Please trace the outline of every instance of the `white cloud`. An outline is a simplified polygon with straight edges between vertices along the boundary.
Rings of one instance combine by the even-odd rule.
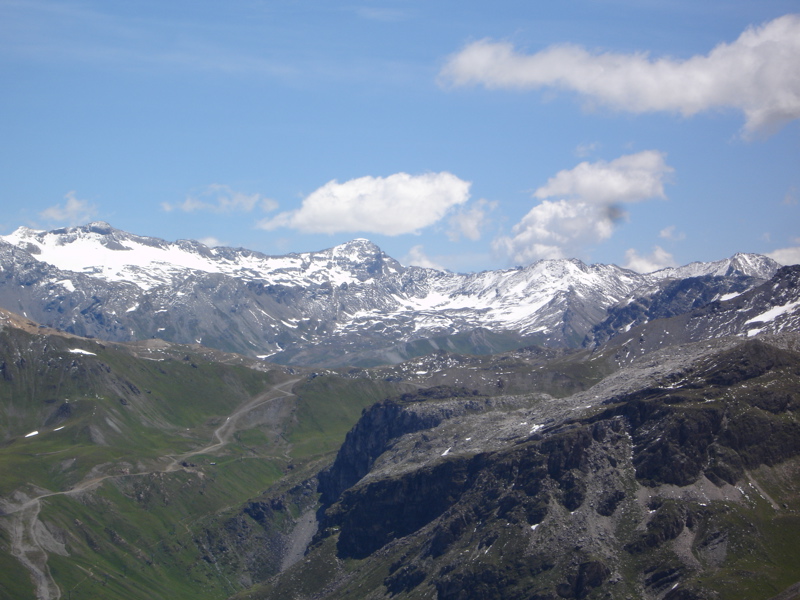
[[[95,205],[91,204],[86,200],[77,199],[75,191],[70,191],[65,196],[65,203],[52,206],[38,213],[41,217],[49,222],[54,222],[67,225],[76,225],[88,222],[95,216],[97,209]]]
[[[273,218],[262,221],[258,226],[267,230],[286,227],[309,233],[366,232],[379,233],[392,236],[416,232],[441,220],[452,208],[464,204],[469,198],[470,183],[446,172],[414,176],[404,173],[398,173],[384,178],[367,176],[340,183],[334,180],[317,189],[304,199],[299,209],[279,214]]]
[[[557,196],[579,198],[585,201],[604,204],[628,202],[635,202],[649,198],[659,197],[664,198],[664,177],[674,170],[665,163],[665,155],[659,151],[649,150],[634,154],[622,156],[610,162],[600,161],[592,163],[583,162],[570,170],[563,170],[548,180],[547,184],[534,191],[534,197],[541,199]]]
[[[685,239],[686,235],[682,232],[676,232],[676,226],[673,225],[666,227],[659,232],[659,238],[666,239],[672,241],[681,241]]]
[[[590,203],[566,200],[551,201],[545,200],[529,211],[521,221],[513,227],[511,237],[500,237],[493,242],[494,250],[509,257],[516,264],[524,264],[540,259],[552,259],[572,257],[578,255],[586,244],[605,240],[611,236],[617,215],[601,206]]]
[[[439,270],[445,270],[445,268],[431,259],[424,253],[422,245],[415,245],[410,249],[408,254],[403,259],[403,264]]]
[[[485,199],[481,199],[468,208],[464,207],[453,215],[449,221],[450,225],[450,229],[447,234],[450,241],[456,241],[462,236],[472,241],[476,241],[480,239],[482,230],[486,225],[488,218],[488,213],[496,208],[498,202],[491,202]]]
[[[212,184],[207,186],[198,193],[187,196],[183,203],[176,204],[162,203],[162,209],[167,212],[178,210],[186,212],[204,211],[218,213],[226,213],[238,211],[245,212],[251,212],[257,207],[266,212],[274,210],[279,206],[275,201],[257,194],[246,194],[235,191],[226,185]]]
[[[454,85],[482,84],[490,88],[534,88],[551,87],[570,90],[614,108],[637,113],[657,111],[677,112],[685,116],[712,109],[729,108],[741,110],[746,117],[745,132],[751,133],[760,129],[774,129],[800,115],[800,16],[788,14],[758,27],[749,27],[732,43],[721,43],[706,55],[697,55],[685,60],[666,58],[653,59],[647,54],[592,53],[577,45],[557,45],[528,56],[517,51],[510,43],[483,40],[472,43],[450,58],[440,73],[440,81]]]
[[[609,162],[581,163],[572,169],[560,172],[532,194],[543,202],[534,207],[512,229],[511,236],[498,237],[493,244],[494,250],[507,256],[518,265],[540,259],[572,257],[582,254],[585,246],[604,241],[612,236],[616,223],[627,216],[621,205],[657,197],[664,198],[664,179],[674,170],[666,164],[664,155],[656,151],[644,151],[636,154],[626,155]],[[549,199],[560,196],[556,201]]]
[[[634,249],[627,250],[625,254],[625,262],[624,267],[641,273],[648,273],[659,270],[664,268],[677,266],[673,256],[668,252],[659,246],[655,246],[652,253],[643,257]]]
[[[790,247],[776,250],[766,255],[782,265],[789,265],[800,264],[800,246],[795,247]]]

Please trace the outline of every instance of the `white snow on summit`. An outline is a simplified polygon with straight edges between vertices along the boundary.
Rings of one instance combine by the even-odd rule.
[[[690,277],[742,275],[769,278],[776,272],[780,265],[770,258],[758,254],[737,253],[733,257],[711,262],[695,262],[679,267],[670,267],[653,272],[649,275],[658,279],[666,279],[670,278],[681,279]]]
[[[162,285],[169,285],[183,279],[193,271],[223,274],[247,280],[261,280],[270,284],[304,285],[329,281],[336,285],[359,281],[346,266],[353,261],[363,260],[366,254],[380,250],[366,240],[357,240],[323,252],[272,257],[249,251],[234,251],[228,248],[209,248],[199,242],[184,240],[173,242],[137,236],[114,229],[106,223],[96,222],[83,227],[76,227],[51,231],[41,231],[22,227],[10,234],[0,238],[31,253],[36,259],[66,271],[78,272],[112,282],[130,282],[147,291]]]
[[[27,250],[37,259],[63,270],[77,272],[109,281],[129,281],[146,290],[170,281],[170,275],[176,268],[214,272],[220,272],[211,262],[198,254],[186,252],[175,244],[153,245],[144,244],[133,237],[115,245],[109,244],[107,236],[90,230],[77,233],[63,234],[58,231],[53,232],[37,231],[23,227],[2,238],[6,241]]]
[[[778,266],[764,256],[740,254],[716,263],[697,263],[644,275],[612,265],[587,265],[576,259],[542,260],[523,268],[460,274],[418,267],[404,267],[366,239],[357,239],[323,251],[273,257],[249,250],[220,247],[210,248],[196,241],[184,240],[173,242],[126,233],[100,221],[83,226],[41,232],[23,227],[0,239],[63,271],[54,282],[70,293],[78,286],[69,276],[70,271],[110,282],[130,282],[144,293],[156,290],[165,295],[155,315],[167,310],[169,299],[182,304],[185,293],[181,285],[192,277],[205,274],[220,274],[248,282],[313,290],[322,285],[326,288],[317,298],[312,291],[303,317],[332,318],[332,330],[339,333],[392,329],[405,339],[433,334],[484,328],[548,336],[563,325],[566,312],[585,323],[602,318],[604,310],[665,279],[709,275],[738,274],[770,276]],[[276,316],[264,313],[264,307],[249,307],[253,325],[274,328]],[[141,300],[133,294],[117,310],[135,313]],[[294,330],[301,336],[310,335],[297,321],[281,319],[282,328]]]

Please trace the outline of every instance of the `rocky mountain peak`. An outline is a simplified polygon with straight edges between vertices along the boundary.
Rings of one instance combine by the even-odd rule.
[[[739,276],[756,277],[762,279],[768,279],[773,276],[780,266],[777,262],[767,256],[749,253],[736,253],[732,257],[712,262],[694,262],[681,267],[672,267],[660,270],[650,274],[655,279],[681,279],[689,277],[712,276]]]
[[[103,235],[107,235],[112,234],[118,231],[112,227],[109,223],[102,221],[89,222],[85,227],[84,227],[86,231]],[[81,229],[80,227],[75,229]]]
[[[374,261],[376,259],[393,260],[385,254],[381,248],[369,240],[361,238],[358,238],[337,246],[332,249],[332,255],[340,259],[349,261],[355,264]]]
[[[381,248],[369,240],[364,238],[356,238],[342,244],[338,245],[333,248],[334,252],[339,253],[347,253],[370,254],[382,253]]]
[[[747,253],[737,253],[728,260],[728,267],[723,275],[741,275],[757,277],[772,276],[780,266],[777,262],[770,258],[762,255]]]

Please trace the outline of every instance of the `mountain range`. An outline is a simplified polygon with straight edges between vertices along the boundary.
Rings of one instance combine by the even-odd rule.
[[[441,348],[477,352],[495,352],[533,344],[555,347],[574,347],[606,340],[610,333],[652,318],[670,316],[741,293],[771,278],[780,265],[760,255],[738,254],[728,259],[641,274],[612,265],[587,265],[577,260],[545,260],[513,269],[460,274],[400,264],[367,240],[359,239],[319,252],[272,257],[244,249],[210,248],[196,241],[170,242],[123,232],[101,222],[87,225],[45,232],[22,228],[0,239],[0,306],[71,333],[114,341],[128,341],[155,338],[181,343],[194,343],[286,364],[329,366],[391,364]]]
[[[401,265],[365,239],[320,252],[271,257],[250,251],[140,237],[94,223],[48,232],[19,229],[0,242],[0,598],[216,599],[504,599],[793,600],[800,593],[800,265],[781,267],[766,257],[748,254],[645,274],[572,260],[543,261],[519,268],[465,275]]]

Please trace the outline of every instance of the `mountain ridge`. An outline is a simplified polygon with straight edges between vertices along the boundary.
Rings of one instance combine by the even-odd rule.
[[[94,241],[111,251],[134,250],[124,246],[125,242],[165,250],[175,248],[199,254],[207,258],[214,257],[225,260],[238,253],[266,260],[299,259],[311,263],[316,256],[337,258],[347,255],[351,262],[365,262],[366,258],[382,256],[398,266],[399,262],[385,254],[381,248],[366,238],[356,238],[323,250],[298,253],[294,252],[284,255],[269,255],[242,247],[216,246],[212,247],[193,239],[181,239],[171,242],[158,238],[134,234],[118,229],[103,221],[95,221],[85,225],[68,227],[46,231],[22,226],[0,239],[38,256],[46,249],[57,247],[63,250],[77,241]],[[683,266],[661,268],[641,275],[655,275],[658,279],[695,277],[705,275],[731,275],[735,274],[758,276],[775,267],[775,260],[758,254],[738,252],[731,257],[709,262],[695,261]],[[459,275],[477,275],[488,272],[509,272],[527,268],[540,263],[564,263],[585,264],[579,258],[541,259],[528,265],[504,269],[463,273]],[[68,268],[69,262],[77,257],[63,254],[57,259],[49,252],[49,260],[41,259],[62,269],[75,271],[86,266],[73,262],[74,268]],[[437,272],[454,273],[428,267],[407,267]],[[280,267],[266,264],[270,267],[261,272],[262,276],[271,270],[279,271]],[[197,262],[196,269],[202,264]],[[277,280],[270,283],[281,283]]]
[[[100,221],[83,226],[41,232],[23,228],[0,238],[0,305],[66,331],[118,342],[157,337],[180,343],[194,342],[288,364],[343,365],[356,358],[364,365],[407,358],[425,350],[425,341],[484,329],[504,333],[509,347],[535,344],[559,347],[579,347],[613,307],[642,295],[659,294],[670,282],[696,277],[740,278],[739,292],[772,277],[779,265],[764,256],[740,254],[718,261],[642,274],[613,265],[588,265],[577,259],[541,260],[524,267],[464,274],[403,265],[363,237],[319,252],[270,256],[246,249],[212,248],[191,240],[172,242],[130,234]]]

